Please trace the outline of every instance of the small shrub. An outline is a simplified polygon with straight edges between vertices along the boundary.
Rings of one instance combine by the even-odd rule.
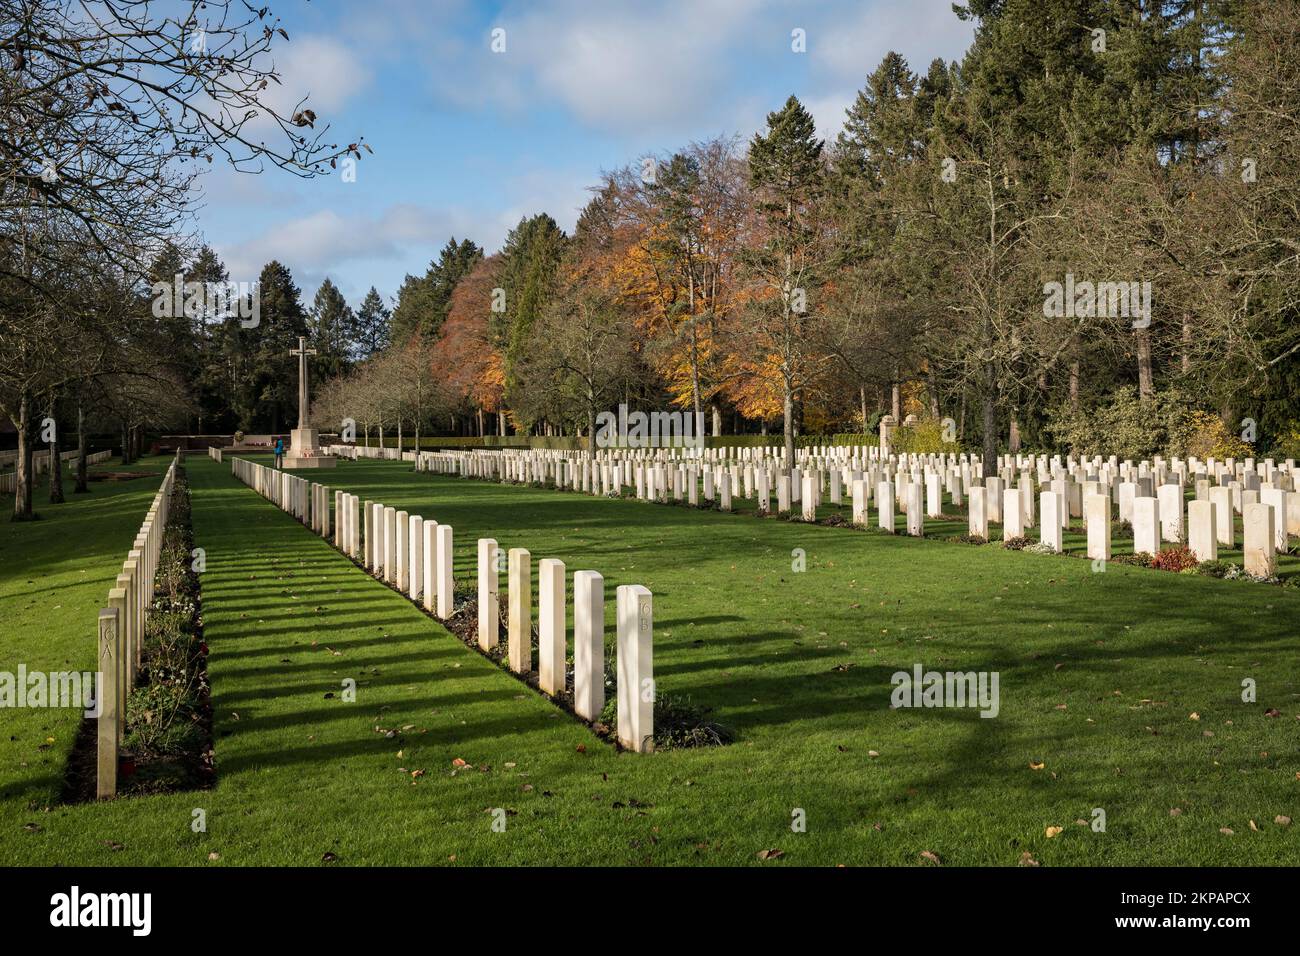
[[[1199,574],[1219,579],[1227,578],[1230,571],[1237,568],[1233,563],[1219,560],[1201,562],[1196,569]]]
[[[1022,535],[1003,539],[1003,546],[1011,550],[1024,550],[1032,544],[1028,537]]]
[[[1210,458],[1223,459],[1230,457],[1242,458],[1254,455],[1254,449],[1230,430],[1220,417],[1204,411],[1194,410],[1188,413],[1181,426],[1183,453],[1188,456],[1194,456],[1203,460]]]
[[[1142,553],[1113,556],[1111,560],[1115,563],[1141,567],[1151,567],[1152,557],[1149,553],[1144,552]]]
[[[940,419],[927,418],[918,420],[909,426],[900,426],[894,433],[892,437],[893,450],[897,453],[936,454],[953,451],[955,447],[952,443],[943,441],[944,426]]]
[[[654,705],[654,744],[656,750],[663,750],[726,745],[734,739],[733,733],[727,728],[707,718],[709,709],[694,704],[690,697],[676,697],[658,692]],[[617,727],[617,700],[615,695],[610,695],[597,722],[612,728]],[[607,685],[611,682],[607,675]]]
[[[1159,570],[1178,572],[1195,569],[1200,562],[1187,546],[1180,545],[1163,549],[1152,557],[1149,566]]]
[[[1027,553],[1043,555],[1046,554],[1059,554],[1050,544],[1040,541],[1039,542],[1029,543],[1024,546],[1022,550]]]

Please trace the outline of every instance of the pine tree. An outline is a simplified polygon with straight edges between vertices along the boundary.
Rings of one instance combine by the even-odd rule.
[[[508,235],[502,250],[502,270],[505,312],[492,314],[489,331],[504,353],[507,396],[514,385],[513,366],[529,347],[532,330],[551,298],[558,268],[568,242],[566,235],[549,215],[543,213],[522,220]]]
[[[814,285],[821,281],[826,264],[818,219],[826,181],[823,160],[824,142],[817,138],[814,119],[793,94],[779,111],[768,114],[766,132],[755,134],[749,146],[749,180],[763,224],[761,244],[746,251],[744,258],[747,269],[765,287],[769,297],[757,302],[747,350],[754,369],[775,367],[783,408],[786,468],[794,463],[795,402],[801,391],[813,384],[819,368],[811,331],[816,322],[816,311],[809,311]]]
[[[318,289],[314,299],[311,316],[312,342],[318,353],[316,361],[324,373],[332,377],[342,374],[348,363],[349,337],[356,322],[351,310],[337,286],[327,276]]]
[[[353,317],[353,326],[349,333],[349,357],[351,361],[359,363],[388,347],[392,312],[385,304],[377,290],[372,285]]]
[[[288,268],[276,260],[263,267],[260,279],[260,324],[256,328],[245,330],[245,337],[252,339],[251,400],[247,403],[257,417],[246,425],[265,427],[275,434],[296,426],[298,418],[297,398],[298,390],[297,361],[289,352],[298,346],[298,339],[309,335],[307,315],[300,301],[300,292]]]

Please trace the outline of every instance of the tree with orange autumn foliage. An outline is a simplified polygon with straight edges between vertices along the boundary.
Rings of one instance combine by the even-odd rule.
[[[447,319],[430,349],[430,364],[443,376],[447,389],[462,414],[474,415],[479,435],[487,434],[486,416],[495,414],[497,418],[496,432],[505,435],[504,384],[505,380],[503,356],[492,340],[489,330],[493,301],[493,290],[498,287],[502,255],[496,254],[480,261],[456,286],[451,296]]]
[[[720,433],[720,401],[729,378],[721,343],[736,313],[737,293],[736,256],[752,213],[736,139],[722,137],[690,145],[663,162],[653,162],[636,174],[626,168],[606,178],[605,190],[617,197],[615,231],[623,234],[624,257],[613,265],[621,295],[636,306],[638,325],[647,337],[647,356],[673,403],[696,412],[697,421],[706,402],[711,406],[714,434]]]

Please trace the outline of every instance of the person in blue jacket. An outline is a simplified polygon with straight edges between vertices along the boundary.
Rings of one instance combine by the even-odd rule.
[[[274,448],[275,458],[275,465],[276,469],[281,469],[282,467],[284,452],[283,439],[277,438]]]

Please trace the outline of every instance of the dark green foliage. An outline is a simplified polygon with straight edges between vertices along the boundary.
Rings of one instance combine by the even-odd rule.
[[[359,362],[381,351],[388,346],[392,312],[385,304],[377,290],[372,285],[353,317],[354,325],[349,337],[351,348],[349,358],[355,362]]]
[[[398,294],[397,304],[392,313],[389,339],[395,343],[403,343],[416,336],[427,342],[435,338],[447,317],[452,292],[459,281],[471,271],[483,257],[483,250],[467,238],[458,242],[453,236],[442,249],[437,260],[431,262],[424,276],[407,275]]]

